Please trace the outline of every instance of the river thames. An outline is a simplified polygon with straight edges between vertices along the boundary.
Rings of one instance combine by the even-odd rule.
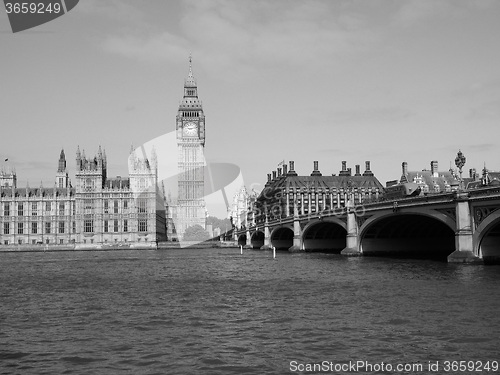
[[[238,248],[151,251],[106,251],[11,253],[0,253],[0,374],[283,374],[292,373],[350,373],[465,374],[478,373],[479,365],[492,374],[495,361],[499,361],[500,333],[500,266],[460,265],[435,261],[363,257],[349,258],[334,254],[278,252],[274,261],[271,252],[247,250],[241,256]],[[450,365],[466,361],[471,367],[465,371],[446,369],[447,360]],[[348,365],[359,360],[376,367],[349,369]],[[406,371],[396,371],[397,364],[407,364]],[[417,363],[423,367],[407,367]]]

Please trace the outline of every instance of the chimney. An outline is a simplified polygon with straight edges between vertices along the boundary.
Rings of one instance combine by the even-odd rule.
[[[347,168],[347,173],[350,177],[352,172],[351,168]]]
[[[356,173],[355,171],[355,176],[361,176],[360,169],[360,165],[355,165],[355,169]]]
[[[402,165],[402,175],[406,176],[407,174],[408,176],[408,164],[407,162],[403,162]]]
[[[365,164],[365,173],[364,171],[363,176],[372,176],[374,175],[371,170],[370,161],[366,161]]]
[[[278,167],[280,168],[277,168],[278,177],[281,177],[282,173],[282,168]]]
[[[339,171],[339,176],[346,176],[350,175],[350,174],[347,169],[346,165],[346,161],[342,161],[342,168],[340,172]]]
[[[272,171],[272,177],[273,175],[272,179],[275,180],[276,180],[277,175],[276,171]]]
[[[433,177],[438,177],[438,161],[431,161],[431,172]]]
[[[318,161],[314,161],[313,164],[313,168],[314,166],[313,173],[312,171],[311,176],[320,176],[322,175],[318,168]]]
[[[283,175],[285,175],[286,177],[287,173],[287,166],[285,163],[283,166]]]
[[[476,181],[478,176],[475,168],[471,168],[469,171],[469,175],[472,180],[473,178],[473,181]]]
[[[290,168],[287,174],[289,176],[297,176],[297,174],[294,170],[294,161],[289,161]]]
[[[269,173],[267,174],[268,180],[269,183],[271,180],[271,174]]]

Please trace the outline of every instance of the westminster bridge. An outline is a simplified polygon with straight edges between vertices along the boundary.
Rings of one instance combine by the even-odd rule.
[[[255,249],[271,249],[295,251],[334,251],[347,256],[376,255],[412,256],[447,259],[448,262],[473,263],[479,262],[492,263],[500,263],[500,187],[444,193],[359,204],[354,204],[352,199],[348,200],[346,206],[332,211],[325,210],[312,214],[301,215],[299,210],[293,210],[295,214],[274,219],[252,225],[234,231],[239,245]]]

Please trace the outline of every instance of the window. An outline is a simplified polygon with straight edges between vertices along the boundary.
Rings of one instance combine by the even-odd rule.
[[[60,244],[64,244],[64,240],[62,239],[60,239],[59,242]]]
[[[138,211],[140,213],[144,213],[146,212],[147,202],[145,198],[139,198],[137,199]]]
[[[128,208],[128,201],[126,198],[123,202],[123,208],[126,209]]]
[[[147,220],[145,219],[140,219],[138,225],[139,223],[139,232],[146,232],[147,230]]]
[[[65,222],[63,221],[59,221],[59,228],[58,232],[61,234],[63,234],[65,231]]]
[[[46,222],[45,225],[45,232],[46,234],[50,234],[51,232],[51,224],[50,222]]]
[[[18,216],[23,216],[24,214],[23,204],[21,203],[19,203],[18,206]]]
[[[118,200],[115,200],[114,203],[114,213],[117,214],[118,212],[119,203]]]
[[[109,204],[108,200],[104,200],[104,213],[108,213],[109,208]]]
[[[64,215],[65,208],[65,204],[64,202],[60,202],[59,205],[59,215],[62,216]]]
[[[30,223],[32,224],[32,234],[37,234],[38,230],[38,226],[37,224],[39,223],[34,222]]]
[[[5,203],[4,206],[4,216],[10,216],[10,205],[9,203]]]
[[[75,214],[76,214],[76,204],[74,200],[72,203],[72,213]]]
[[[118,220],[114,220],[114,232],[118,232]]]
[[[107,233],[108,231],[108,222],[106,219],[104,222],[104,232]]]
[[[128,220],[125,219],[123,222],[123,230],[124,232],[128,232]]]
[[[37,202],[32,202],[32,216],[37,216],[38,205]]]
[[[4,234],[10,234],[10,223],[4,223]]]
[[[18,243],[20,246],[23,242],[23,240],[22,239],[18,239]]]
[[[4,240],[4,245],[9,245],[9,241],[8,240]]]
[[[51,211],[51,202],[46,202],[46,209],[45,207],[46,211]]]
[[[73,233],[76,233],[76,222],[73,221],[72,224],[72,229]]]
[[[18,234],[23,234],[24,230],[24,223],[18,223],[18,229],[17,227],[18,231],[17,230]]]
[[[93,200],[91,199],[85,199],[84,201],[85,209],[92,209],[93,207]]]
[[[89,233],[94,231],[93,228],[93,220],[91,219],[88,219],[84,220],[84,232]]]

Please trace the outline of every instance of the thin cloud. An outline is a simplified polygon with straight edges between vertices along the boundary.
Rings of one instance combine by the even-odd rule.
[[[330,66],[335,56],[344,57],[372,47],[377,40],[376,34],[363,27],[363,18],[354,14],[338,16],[334,5],[330,2],[304,2],[300,1],[274,2],[225,1],[203,2],[185,2],[184,15],[180,17],[180,32],[170,31],[145,35],[133,34],[109,36],[102,46],[108,51],[143,61],[169,61],[178,60],[181,55],[185,59],[186,47],[198,51],[197,55],[203,55],[204,65],[212,63],[220,68],[225,70],[236,62],[244,67],[258,69],[262,67],[269,67],[311,64]]]
[[[30,169],[39,170],[48,169],[52,169],[56,170],[56,164],[54,163],[45,162],[33,160],[28,160],[30,161],[21,161],[15,164],[20,168],[23,169]]]
[[[350,110],[346,110],[333,112],[331,117],[335,122],[342,123],[366,123],[368,122],[373,123],[396,122],[394,121],[406,120],[414,116],[410,110],[398,107],[387,107],[385,108],[363,108]]]
[[[482,151],[493,151],[498,149],[498,144],[488,143],[481,143],[483,144],[468,145],[467,148],[468,149],[473,152]]]
[[[493,100],[495,101],[490,101],[482,104],[474,108],[472,108],[466,116],[466,120],[500,120],[500,100]]]
[[[144,37],[135,36],[131,35],[127,36],[110,36],[103,42],[103,48],[109,52],[116,53],[134,59],[146,62],[151,62],[174,61],[185,60],[186,56],[186,44],[189,44],[184,38],[165,32],[160,34]]]
[[[123,22],[133,21],[135,23],[140,23],[143,19],[143,13],[141,8],[130,4],[122,0],[108,0],[104,1],[100,0],[87,0],[83,1],[80,1],[78,5],[78,12],[101,16],[106,18]]]
[[[500,79],[491,79],[493,80],[474,82],[460,87],[452,92],[452,96],[459,98],[469,98],[472,96],[476,97],[487,96],[489,97],[494,96],[500,96]]]

